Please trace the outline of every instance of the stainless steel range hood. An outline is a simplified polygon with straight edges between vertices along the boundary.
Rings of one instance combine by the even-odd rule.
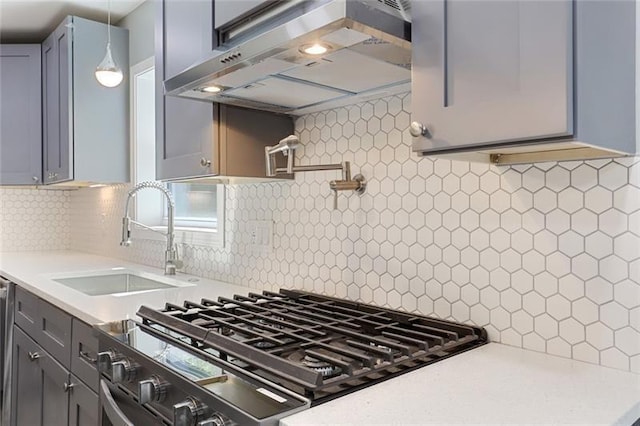
[[[278,25],[252,31],[253,36],[232,38],[216,50],[204,61],[165,81],[165,94],[222,103],[293,115],[300,115],[410,91],[411,65],[410,36],[411,32],[409,0],[316,0],[312,1],[293,1],[298,8],[299,15]],[[315,55],[306,53],[305,49],[319,46],[327,52]]]

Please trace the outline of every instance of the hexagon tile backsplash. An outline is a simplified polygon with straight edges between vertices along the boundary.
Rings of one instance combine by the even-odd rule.
[[[67,191],[52,191],[8,188],[0,188],[0,251],[64,250],[69,248],[70,238],[70,221],[69,214],[70,196]]]
[[[263,289],[293,287],[485,326],[494,341],[640,373],[640,158],[500,167],[441,159],[417,158],[410,150],[408,95],[309,115],[296,120],[296,130],[304,146],[297,153],[300,164],[351,162],[353,173],[363,173],[370,182],[365,195],[339,194],[339,211],[333,211],[328,181],[338,177],[337,172],[299,173],[294,182],[229,186],[227,191],[226,246],[221,249],[191,246],[185,248],[186,272]],[[164,249],[163,242],[137,241],[129,250],[118,247],[120,217],[127,187],[79,190],[71,195],[72,226],[71,247],[160,266]],[[269,253],[251,247],[249,224],[251,220],[274,221],[274,247]]]

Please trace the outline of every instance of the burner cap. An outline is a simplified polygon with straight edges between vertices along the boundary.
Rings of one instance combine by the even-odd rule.
[[[306,354],[300,362],[305,366],[314,370],[320,373],[324,377],[332,377],[341,374],[342,371],[340,367],[332,365],[325,361],[317,359]]]
[[[253,343],[253,346],[260,349],[268,349],[272,348],[276,346],[274,343],[267,341],[261,340],[263,341],[260,341]]]

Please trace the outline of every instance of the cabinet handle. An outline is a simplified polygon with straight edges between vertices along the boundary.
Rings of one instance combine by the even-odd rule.
[[[432,137],[431,133],[427,127],[423,124],[419,122],[415,121],[410,124],[410,129],[409,127],[410,134],[414,137],[419,137],[423,136],[429,139],[433,138]]]
[[[41,355],[37,352],[28,352],[28,356],[30,361],[35,361],[41,357]]]
[[[70,382],[69,383],[65,382],[63,385],[64,392],[69,392],[76,386],[74,383]]]
[[[88,362],[92,364],[96,364],[97,362],[97,358],[95,358],[91,357],[89,353],[84,351],[80,351],[79,354],[80,357]]]
[[[200,165],[203,167],[209,167],[211,165],[211,161],[206,159],[207,158],[202,157],[200,161]]]
[[[32,180],[37,183],[39,181],[39,177],[35,176],[34,177],[33,175]]]

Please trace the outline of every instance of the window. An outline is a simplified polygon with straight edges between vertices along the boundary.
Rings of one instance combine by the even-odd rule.
[[[222,246],[224,231],[224,185],[218,184],[192,182],[190,183],[167,183],[167,189],[172,193],[175,205],[174,214],[174,222],[176,230],[176,242],[212,246]],[[132,179],[135,184],[142,182],[155,180],[155,75],[153,65],[153,57],[136,65],[131,69],[132,83],[131,93],[132,151]],[[162,232],[167,226],[167,208],[165,198],[157,191],[144,190],[137,193],[135,199],[135,220]],[[133,238],[154,239],[164,239],[160,234],[147,230],[135,228],[133,232]]]

